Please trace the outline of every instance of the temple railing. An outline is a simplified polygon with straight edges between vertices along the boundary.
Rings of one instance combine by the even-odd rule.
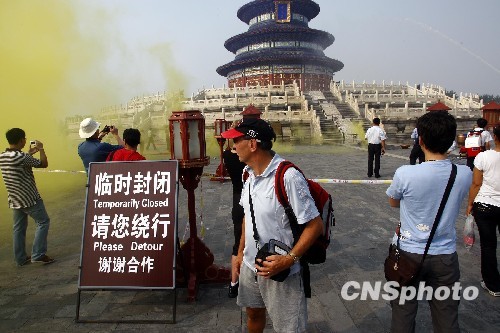
[[[356,94],[349,93],[348,96],[355,96],[359,103],[364,103],[368,102],[375,103],[403,103],[407,102],[428,103],[437,102],[439,98],[433,96],[411,95],[403,93],[401,94],[398,93],[390,94],[366,93]]]
[[[331,82],[330,89],[332,94],[349,105],[359,115],[357,106],[365,104],[365,117],[370,120],[375,116],[411,118],[417,117],[427,112],[425,108],[439,101],[453,109],[449,112],[456,117],[470,117],[481,116],[481,107],[484,105],[482,100],[479,100],[479,96],[474,94],[460,94],[458,98],[454,95],[450,97],[446,95],[446,90],[442,87],[430,84],[414,85],[391,84],[364,83],[346,83],[342,81],[336,82]],[[370,108],[369,105],[375,103],[385,103],[385,109]],[[422,103],[422,108],[414,107],[408,107],[408,103]],[[404,108],[390,106],[393,104],[400,104],[402,103],[406,104]]]
[[[355,91],[380,90],[384,91],[391,90],[396,91],[407,90],[408,84],[400,84],[402,83],[394,84],[391,80],[391,84],[386,84],[384,80],[380,85],[374,81],[372,84],[364,82],[362,83],[357,83],[353,81],[351,83],[347,83],[342,80],[338,83],[335,83],[338,87],[340,91],[345,91],[343,92],[351,91]]]
[[[303,95],[299,96],[293,96],[281,95],[279,96],[258,97],[257,96],[230,98],[218,98],[198,100],[189,100],[181,102],[182,107],[186,110],[191,109],[196,109],[203,110],[203,109],[231,107],[242,108],[252,104],[258,107],[264,105],[282,106],[293,105],[302,106],[304,102],[305,98]]]
[[[292,84],[286,84],[272,85],[262,86],[258,85],[256,86],[234,87],[228,87],[204,89],[198,93],[202,94],[208,98],[220,98],[223,96],[231,96],[233,97],[251,95],[266,95],[274,93],[283,93],[287,92],[297,96],[301,94],[299,86],[295,82]]]
[[[365,110],[366,118],[368,119],[372,119],[375,117],[393,118],[410,119],[415,119],[423,115],[428,112],[427,107],[417,108],[390,108],[382,109],[368,108],[368,105],[366,105],[367,109]],[[476,118],[481,116],[481,110],[469,108],[457,108],[447,111],[452,115],[457,118]]]
[[[267,110],[267,107],[262,114],[261,117],[266,120],[274,122],[281,122],[304,121],[310,121],[312,126],[319,126],[319,118],[317,119],[315,112],[310,110],[306,111],[302,110]],[[210,127],[214,124],[215,120],[224,118],[228,121],[233,121],[241,119],[240,111],[223,112],[219,111],[204,111],[203,114],[205,118],[205,124]]]
[[[355,112],[358,117],[362,117],[360,112],[359,105],[357,98],[355,98],[353,94],[348,94],[345,99],[345,103],[349,105],[351,109]]]

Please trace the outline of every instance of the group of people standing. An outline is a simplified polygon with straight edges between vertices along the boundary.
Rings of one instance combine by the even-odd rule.
[[[137,152],[137,148],[141,141],[141,134],[138,129],[130,128],[124,130],[123,135],[123,139],[119,136],[118,129],[114,126],[106,126],[100,131],[100,123],[91,118],[86,118],[81,122],[79,132],[80,137],[86,140],[78,145],[78,153],[83,163],[86,172],[88,175],[89,164],[92,162],[117,161],[136,161],[145,160],[144,156]],[[113,145],[106,142],[102,142],[102,139],[109,134],[113,135],[116,140],[117,144]]]
[[[9,146],[5,151],[0,154],[0,167],[8,195],[8,204],[13,212],[13,238],[14,258],[17,266],[23,266],[29,263],[35,263],[48,264],[53,263],[55,259],[47,255],[47,240],[50,223],[50,219],[40,194],[37,188],[32,168],[48,168],[48,159],[42,142],[38,140],[31,141],[27,152],[22,151],[28,143],[25,131],[20,128],[12,128],[5,133]],[[91,118],[86,118],[81,122],[79,132],[80,137],[86,139],[78,147],[78,153],[82,160],[86,173],[91,162],[117,161],[133,161],[146,160],[143,156],[136,151],[141,139],[141,134],[139,130],[131,128],[127,129],[123,132],[123,139],[119,136],[117,127],[107,126],[99,131],[100,124]],[[37,226],[30,256],[26,251],[26,235],[28,223],[28,217],[32,218]],[[100,141],[110,132],[116,139],[118,145],[113,145]],[[39,158],[33,157],[39,152]]]
[[[398,168],[387,191],[390,207],[400,207],[400,223],[392,241],[394,245],[398,244],[400,251],[415,262],[420,263],[420,272],[412,286],[418,286],[421,281],[434,288],[449,287],[459,280],[460,274],[456,245],[456,232],[455,225],[462,202],[468,192],[468,203],[466,213],[474,216],[480,235],[482,286],[491,296],[500,297],[500,277],[496,255],[497,243],[497,230],[500,234],[500,127],[496,126],[493,131],[493,138],[485,128],[488,122],[483,118],[477,119],[477,127],[472,130],[478,136],[481,143],[478,156],[467,156],[467,165],[457,165],[450,196],[444,202],[444,208],[441,218],[434,222],[433,217],[437,214],[447,183],[451,177],[452,162],[447,158],[449,153],[454,147],[457,127],[456,120],[447,112],[428,112],[417,120],[417,126],[411,134],[414,144],[410,157],[410,165]],[[459,301],[451,298],[430,301],[433,325],[436,332],[459,332],[458,317],[458,309]],[[392,330],[396,332],[413,332],[415,328],[415,318],[419,302],[415,299],[400,305],[398,300],[391,302],[392,310]],[[375,118],[365,137],[369,141],[368,150],[368,177],[374,170],[376,177],[379,172],[380,164],[376,161],[383,152],[385,132],[379,128],[380,120]],[[438,225],[430,246],[426,251],[427,241],[434,223]],[[496,148],[490,150],[493,140]],[[375,169],[373,169],[373,159],[375,159]],[[418,158],[420,165],[415,165]]]
[[[237,297],[237,305],[246,308],[248,332],[262,332],[265,327],[267,310],[277,332],[307,332],[307,308],[301,258],[323,230],[322,220],[309,190],[307,181],[300,171],[290,167],[284,174],[284,189],[302,232],[295,240],[285,209],[279,203],[274,191],[276,169],[285,160],[272,150],[276,135],[271,125],[258,116],[248,117],[220,135],[233,141],[233,149],[223,155],[229,169],[234,163],[236,172],[229,172],[234,185],[232,218],[235,226],[235,244],[232,255],[233,277],[229,292],[229,297]],[[481,286],[493,296],[500,296],[500,282],[496,254],[496,230],[500,230],[500,129],[497,125],[493,131],[495,149],[479,153],[474,161],[474,173],[465,165],[454,166],[447,156],[447,151],[454,141],[457,125],[453,116],[446,112],[428,112],[417,120],[419,144],[425,156],[425,163],[401,166],[397,170],[387,191],[389,206],[400,208],[400,224],[392,240],[410,259],[421,263],[419,274],[413,282],[414,287],[422,281],[433,288],[449,287],[459,280],[460,273],[456,248],[456,223],[462,201],[469,192],[467,211],[475,216],[481,239]],[[35,183],[32,168],[46,168],[48,163],[43,144],[36,140],[27,153],[22,152],[26,144],[26,136],[23,130],[15,128],[6,132],[9,148],[0,155],[0,166],[8,192],[9,207],[14,210],[14,257],[19,267],[29,262],[49,264],[55,260],[47,255],[47,235],[50,221]],[[136,150],[140,140],[140,132],[135,129],[126,129],[121,139],[115,126],[100,130],[100,124],[89,117],[80,124],[80,136],[86,140],[77,147],[87,174],[91,162],[145,159]],[[432,320],[435,332],[459,332],[458,317],[459,300],[450,298],[430,300]],[[379,127],[381,119],[375,118],[372,127],[367,132],[369,159],[368,176],[380,177],[380,157],[385,151],[385,132]],[[392,332],[414,332],[418,301],[414,299],[401,304],[396,300],[392,302]],[[447,198],[430,247],[427,252],[426,243],[448,182],[452,183],[452,190]],[[25,239],[28,215],[33,218],[37,226],[31,257],[25,253]],[[290,249],[283,252],[277,252],[258,258],[257,254],[269,242],[278,242]],[[115,137],[117,145],[100,142],[109,133]],[[285,279],[274,279],[286,271]],[[32,156],[40,152],[38,160]]]

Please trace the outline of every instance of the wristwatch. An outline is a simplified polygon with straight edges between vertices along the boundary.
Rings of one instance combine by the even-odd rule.
[[[301,257],[300,257],[296,255],[292,252],[289,252],[287,255],[291,257],[292,257],[294,263],[298,263],[299,262]]]

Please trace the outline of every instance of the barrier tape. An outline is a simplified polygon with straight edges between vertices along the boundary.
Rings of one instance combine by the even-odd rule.
[[[335,184],[391,184],[393,180],[352,180],[332,179],[310,179],[318,183]],[[213,178],[213,180],[217,180],[221,179],[221,177],[214,174],[208,173],[203,173],[202,176],[204,176]],[[228,177],[224,177],[224,180],[230,180],[230,178]]]
[[[310,179],[318,183],[333,184],[372,184],[376,185],[385,184],[391,184],[393,180],[354,180],[332,179]],[[33,171],[38,172],[51,173],[55,173],[86,174],[85,171],[79,171],[57,170],[47,170],[33,169]],[[211,173],[202,173],[202,176],[207,177],[213,178],[215,181],[221,179],[221,177]],[[223,177],[223,179],[229,181],[231,177]]]
[[[342,184],[391,184],[393,180],[352,180],[332,179],[310,179],[318,183],[335,184],[339,183]]]
[[[51,173],[68,173],[75,174],[79,173],[86,174],[86,172],[84,171],[80,171],[56,170],[42,170],[40,169],[34,168],[32,169],[34,172]]]

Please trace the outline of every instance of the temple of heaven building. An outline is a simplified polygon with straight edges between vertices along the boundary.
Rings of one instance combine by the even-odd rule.
[[[318,90],[328,90],[334,73],[343,68],[343,63],[325,56],[324,50],[332,44],[335,39],[333,35],[324,31],[309,28],[309,22],[319,14],[320,6],[312,0],[255,0],[244,5],[238,10],[237,15],[240,20],[249,25],[248,31],[228,39],[225,43],[225,48],[236,55],[234,60],[216,69],[218,74],[227,77],[229,87],[235,87],[266,85],[291,84],[295,81],[303,91]]]

